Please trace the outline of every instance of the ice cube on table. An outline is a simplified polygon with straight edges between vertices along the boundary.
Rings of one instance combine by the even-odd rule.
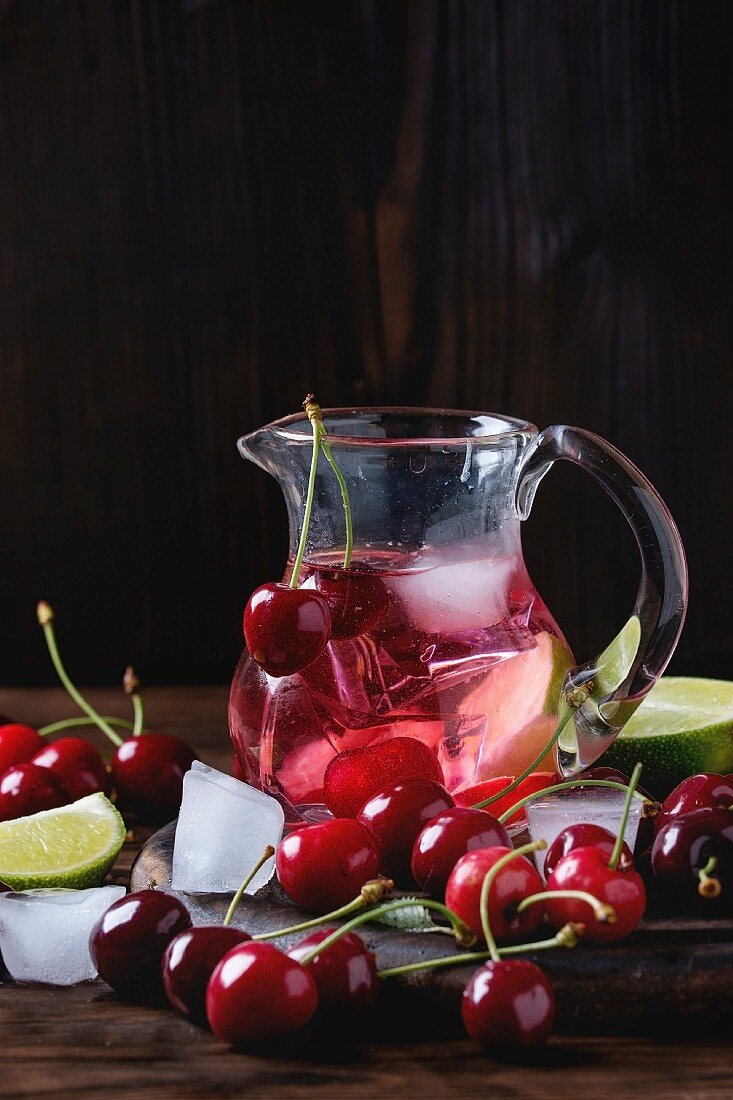
[[[59,986],[73,985],[97,977],[97,972],[89,951],[89,936],[95,924],[111,905],[127,893],[123,886],[107,886],[80,890],[39,889],[20,893],[0,893],[0,951],[8,971],[15,980],[39,982]]]
[[[282,836],[284,821],[283,809],[277,800],[245,783],[196,760],[184,777],[183,794],[175,835],[172,875],[172,889],[188,893],[231,893],[236,891],[267,845],[277,846]],[[258,871],[245,892],[253,894],[270,880],[274,872],[274,856]]]
[[[606,788],[578,788],[548,795],[529,803],[526,808],[527,821],[532,840],[545,839],[548,848],[535,853],[538,869],[542,875],[547,851],[561,831],[570,825],[580,823],[591,823],[605,827],[617,837],[625,800],[624,792]],[[642,812],[642,799],[633,796],[625,831],[625,841],[633,852]]]

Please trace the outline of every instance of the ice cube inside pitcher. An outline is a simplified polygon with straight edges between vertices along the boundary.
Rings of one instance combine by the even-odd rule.
[[[581,823],[595,824],[606,828],[617,837],[626,796],[624,792],[608,788],[578,788],[548,795],[529,803],[526,808],[528,826],[533,842],[544,838],[548,848],[535,853],[538,870],[543,874],[547,851],[561,831],[571,825]],[[642,799],[633,797],[625,829],[625,841],[633,852],[642,812]]]
[[[283,809],[276,799],[196,760],[184,777],[183,794],[175,835],[172,878],[173,889],[189,893],[230,893],[235,891],[268,844],[276,847],[282,836],[284,817]],[[270,858],[259,870],[245,891],[251,895],[268,882],[274,872],[274,858]]]
[[[95,978],[97,973],[89,951],[89,936],[95,924],[111,905],[127,892],[122,886],[107,886],[82,890],[39,889],[20,893],[0,893],[0,948],[6,967],[15,980],[66,986]]]

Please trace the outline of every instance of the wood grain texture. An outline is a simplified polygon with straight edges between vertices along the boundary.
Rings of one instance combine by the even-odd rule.
[[[665,1100],[672,1094],[685,1100],[729,1100],[733,1097],[729,1035],[699,1038],[585,1037],[573,1035],[554,1038],[547,1049],[534,1057],[524,1052],[515,1064],[488,1059],[468,1040],[436,1038],[424,1032],[412,1035],[409,1018],[396,1030],[364,1042],[357,1030],[300,1047],[288,1043],[275,1055],[235,1053],[170,1011],[122,1004],[98,981],[63,990],[17,985],[0,981],[0,1031],[3,1037],[3,1068],[0,1077],[0,1096],[85,1100],[115,1092],[131,1100],[240,1096],[299,1100],[316,1095],[331,1100],[413,1096],[553,1100],[567,1096],[627,1100],[631,1096]],[[151,726],[185,735],[205,759],[224,767],[229,752],[222,730],[227,693],[223,688],[153,689],[146,693]],[[11,710],[40,726],[70,712],[59,689],[0,689],[0,710]],[[94,704],[114,714],[119,697],[116,689],[91,691]],[[129,868],[130,848],[117,867],[123,873]]]
[[[681,527],[692,569],[692,604],[675,670],[729,676],[732,663],[733,574],[729,568],[731,454],[726,433],[733,416],[730,73],[733,10],[727,0],[511,0],[410,0],[301,4],[294,0],[5,0],[0,16],[0,491],[6,530],[0,561],[0,658],[4,682],[51,681],[31,609],[41,595],[57,603],[69,662],[93,682],[110,682],[131,658],[149,681],[224,681],[238,656],[242,602],[252,586],[279,573],[285,554],[285,518],[277,487],[236,457],[236,436],[294,408],[311,388],[325,405],[405,402],[496,409],[536,421],[577,423],[604,434],[629,454],[661,489]],[[544,484],[527,529],[527,558],[538,585],[583,660],[604,645],[632,607],[637,568],[631,537],[610,504],[577,471],[561,469]]]

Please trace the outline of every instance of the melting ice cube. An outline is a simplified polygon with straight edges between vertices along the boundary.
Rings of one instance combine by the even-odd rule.
[[[282,835],[285,814],[276,799],[228,775],[195,761],[183,780],[183,795],[176,830],[173,859],[172,888],[188,893],[230,893],[235,891],[268,844],[277,847]],[[274,857],[263,865],[247,888],[247,894],[253,894],[270,880],[274,871]]]
[[[64,986],[96,978],[97,972],[89,952],[90,932],[98,920],[114,902],[126,894],[125,887],[107,886],[82,890],[39,889],[20,893],[0,893],[0,950],[10,975],[18,981],[31,981]]]
[[[518,565],[514,559],[498,557],[487,560],[484,554],[476,560],[469,560],[441,557],[436,554],[423,558],[424,569],[399,575],[399,584],[394,584],[395,590],[405,602],[410,620],[416,627],[432,632],[458,632],[485,627],[502,619],[508,612],[508,587]]]
[[[624,792],[602,788],[577,788],[548,795],[529,803],[526,808],[527,819],[532,840],[545,839],[548,850],[560,832],[571,824],[590,823],[602,826],[617,836],[625,800]],[[625,841],[633,852],[642,812],[642,799],[633,797],[625,831]],[[538,869],[543,873],[547,849],[535,853]]]

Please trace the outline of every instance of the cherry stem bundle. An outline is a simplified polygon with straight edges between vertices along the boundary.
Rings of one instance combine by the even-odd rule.
[[[628,791],[628,785],[611,780],[585,780],[581,778],[578,779],[560,782],[531,793],[520,800],[498,817],[499,823],[503,824],[530,802],[549,794],[564,790],[582,787],[596,787],[617,790],[624,792]],[[653,805],[643,794],[635,790],[632,794],[646,804]]]
[[[262,854],[248,873],[234,895],[228,909],[223,921],[223,926],[228,927],[246,889],[256,874],[264,864],[269,859],[275,855],[275,850],[273,846],[267,844]]]
[[[622,813],[617,836],[608,865],[611,870],[617,870],[623,849],[625,833],[632,800],[636,791],[642,770],[642,762],[637,762],[630,778]]]
[[[305,966],[339,940],[342,936],[363,924],[377,919],[383,915],[401,909],[421,907],[434,910],[449,920],[459,945],[472,946],[476,938],[459,916],[442,903],[431,899],[402,899],[385,903],[356,916],[329,935],[300,961]]]
[[[70,696],[80,708],[109,739],[118,748],[124,742],[113,729],[109,723],[98,714],[82,695],[70,679],[62,662],[57,646],[53,624],[54,613],[51,607],[44,601],[40,601],[37,607],[37,619],[43,630],[50,657],[58,677]]]
[[[547,848],[546,842],[541,839],[516,848],[500,858],[489,870],[483,880],[480,897],[480,912],[482,929],[491,961],[499,961],[499,953],[493,933],[491,929],[488,904],[491,887],[498,874],[504,867],[515,859],[526,854]]]
[[[559,947],[571,948],[575,946],[585,930],[584,924],[572,922],[562,927],[554,937],[529,943],[497,948],[500,958],[511,956],[527,952],[532,953]],[[425,969],[432,969],[475,962],[484,962],[491,958],[489,950],[480,952],[470,952],[407,964],[398,967],[386,968],[377,972],[380,979],[392,977]]]

